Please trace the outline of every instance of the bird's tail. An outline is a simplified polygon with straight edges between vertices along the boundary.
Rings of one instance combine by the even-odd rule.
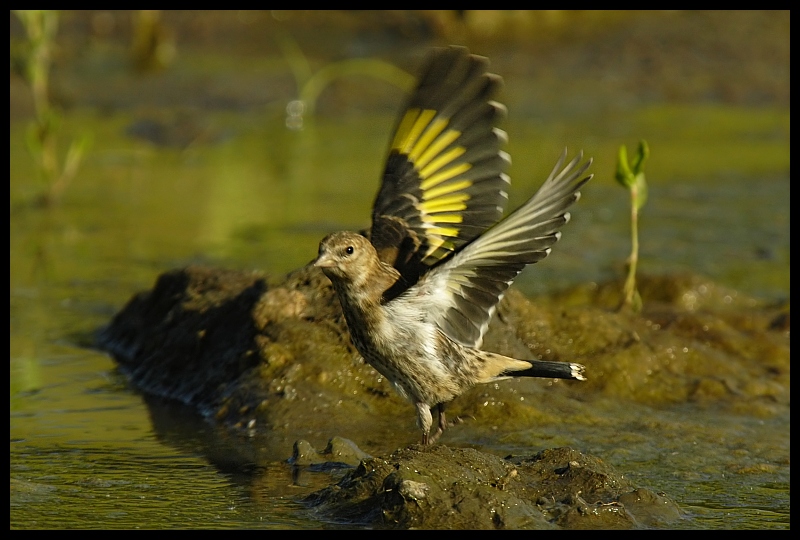
[[[536,360],[527,360],[531,367],[527,369],[516,371],[510,371],[503,374],[504,376],[519,377],[529,377],[552,378],[582,380],[587,380],[584,374],[585,368],[582,364],[567,362],[546,361]]]
[[[585,367],[578,363],[536,360],[521,360],[494,353],[480,351],[481,361],[481,368],[478,373],[478,382],[484,383],[514,377],[529,377],[586,380],[584,373]]]

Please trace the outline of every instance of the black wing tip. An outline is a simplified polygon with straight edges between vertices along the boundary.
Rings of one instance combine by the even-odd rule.
[[[431,50],[419,74],[418,83],[411,96],[410,105],[434,109],[438,111],[460,102],[458,109],[471,102],[491,104],[494,96],[499,92],[503,85],[502,76],[489,72],[489,59],[483,56],[472,54],[465,46],[452,46],[443,48],[435,48]],[[505,112],[505,107],[499,106],[499,115]]]
[[[470,51],[468,47],[461,45],[447,45],[449,46],[434,47],[430,49],[426,55],[428,63],[434,63],[438,61],[443,61],[452,62],[453,59],[460,57],[468,57],[473,59],[477,62],[483,63],[488,65],[489,61],[488,57],[469,52]]]

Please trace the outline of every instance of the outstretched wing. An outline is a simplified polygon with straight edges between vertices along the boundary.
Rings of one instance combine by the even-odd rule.
[[[421,274],[493,225],[502,215],[507,201],[509,156],[501,149],[508,137],[495,125],[505,114],[505,107],[491,100],[502,85],[501,77],[487,72],[488,59],[470,54],[464,47],[451,47],[436,50],[428,57],[417,87],[400,119],[391,142],[381,187],[374,202],[370,238],[382,261],[400,270],[403,282],[394,296],[415,282]]]
[[[590,179],[591,175],[580,179],[591,164],[591,159],[582,164],[582,152],[561,170],[567,154],[566,149],[548,178],[534,196],[510,215],[460,251],[451,259],[433,269],[418,283],[419,294],[429,294],[431,299],[428,314],[448,337],[466,346],[479,347],[497,304],[509,286],[524,267],[543,259],[550,253],[551,247],[560,237],[559,229],[569,220],[568,207],[580,198],[579,188]]]

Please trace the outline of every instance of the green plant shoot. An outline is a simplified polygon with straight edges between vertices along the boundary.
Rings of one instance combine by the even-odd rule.
[[[632,248],[628,263],[628,275],[624,286],[622,302],[620,308],[627,307],[637,312],[641,310],[642,304],[641,298],[636,287],[636,273],[639,247],[638,240],[638,211],[645,205],[647,198],[647,186],[644,171],[644,165],[649,156],[649,148],[645,140],[640,140],[638,150],[631,163],[628,162],[627,149],[625,145],[621,145],[618,156],[617,168],[615,178],[622,186],[627,188],[631,195],[631,238]]]

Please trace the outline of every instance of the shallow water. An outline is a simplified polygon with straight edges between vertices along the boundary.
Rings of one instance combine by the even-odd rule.
[[[25,121],[11,122],[10,349],[11,528],[210,527],[319,528],[293,499],[307,490],[292,485],[291,469],[279,460],[292,454],[261,456],[259,443],[222,432],[178,408],[151,403],[127,385],[109,357],[86,348],[92,332],[110,319],[134,293],[149,288],[161,271],[196,262],[283,274],[314,258],[319,239],[331,230],[366,226],[394,116],[386,110],[320,115],[298,132],[285,129],[283,113],[269,107],[234,111],[212,110],[192,113],[215,137],[180,148],[163,147],[126,135],[143,115],[129,108],[106,112],[87,106],[75,108],[64,118],[63,139],[91,131],[95,144],[60,205],[43,209],[31,203],[37,192],[34,168],[24,146]],[[636,106],[623,111],[598,105],[569,121],[536,113],[536,105],[518,104],[519,115],[511,102],[507,129],[513,161],[511,204],[519,204],[539,186],[565,145],[595,155],[595,180],[586,188],[552,257],[525,272],[516,284],[526,293],[543,293],[619,275],[629,247],[626,193],[612,180],[617,146],[646,137],[653,153],[647,169],[651,195],[641,220],[641,269],[653,273],[688,269],[762,299],[779,300],[789,297],[789,108],[702,104]],[[687,519],[676,526],[707,528],[789,528],[789,413],[760,418],[684,406],[659,409],[599,402],[593,405],[604,425],[582,425],[578,420],[510,438],[538,441],[535,449],[504,442],[502,429],[487,429],[488,450],[501,454],[533,453],[548,446],[570,445],[608,461],[639,484],[669,494],[687,511]],[[509,82],[509,96],[537,81],[518,79]],[[326,483],[326,475],[306,475],[309,486]],[[460,444],[456,433],[446,444]]]

